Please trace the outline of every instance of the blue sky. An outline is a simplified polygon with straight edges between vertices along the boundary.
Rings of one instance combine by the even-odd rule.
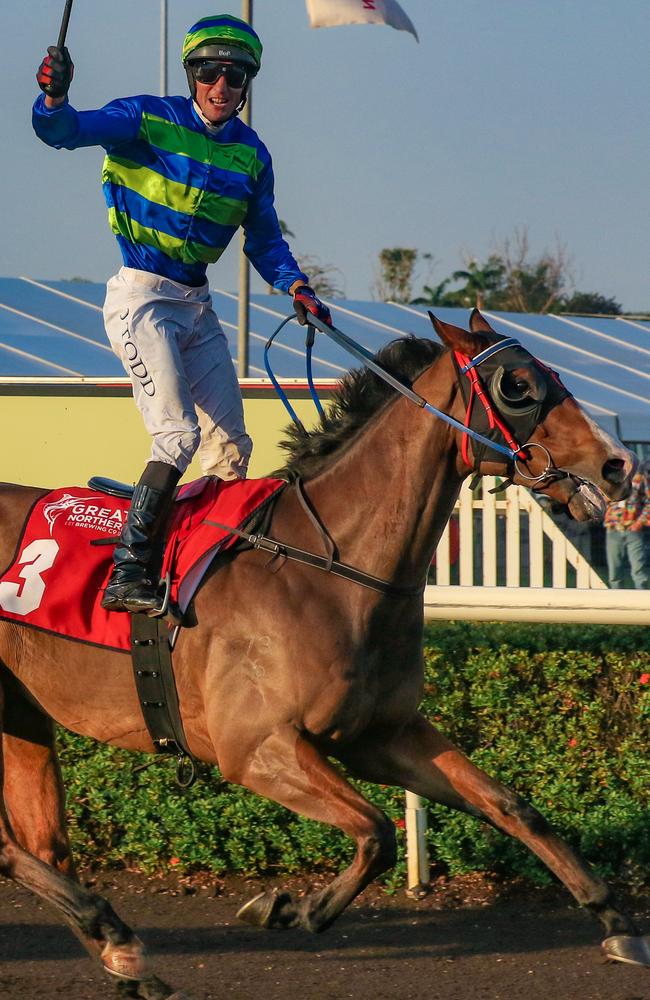
[[[254,0],[254,23],[265,45],[264,65],[253,92],[253,123],[273,154],[278,212],[295,234],[293,249],[341,268],[348,298],[371,298],[378,252],[386,246],[410,246],[434,255],[434,271],[419,270],[420,281],[438,282],[461,265],[463,255],[483,256],[518,227],[527,227],[534,255],[561,242],[572,259],[578,288],[616,297],[627,310],[649,309],[650,214],[648,210],[648,0],[491,0],[401,0],[419,33],[420,45],[409,34],[373,25],[310,30],[303,0]],[[55,152],[40,144],[31,131],[30,108],[37,91],[34,75],[46,46],[56,40],[64,0],[43,0],[38,4],[2,4],[0,26],[5,43],[2,65],[4,142],[0,166],[4,230],[0,248],[0,275],[106,280],[121,264],[107,224],[100,185],[101,149]],[[159,0],[111,0],[110,4],[76,0],[67,41],[77,70],[70,97],[77,108],[95,108],[118,96],[157,91],[159,76]],[[170,93],[185,93],[186,85],[178,54],[185,31],[197,18],[218,9],[193,0],[169,0]],[[208,273],[213,287],[237,288],[237,254],[234,245]],[[220,8],[239,15],[242,5],[233,1]]]

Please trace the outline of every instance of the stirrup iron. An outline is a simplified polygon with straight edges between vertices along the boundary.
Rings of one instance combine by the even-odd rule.
[[[155,618],[160,617],[164,617],[168,612],[170,603],[171,585],[171,579],[170,574],[168,571],[160,581],[160,585],[164,586],[164,590],[160,606],[156,608],[151,609],[146,612],[147,617]]]

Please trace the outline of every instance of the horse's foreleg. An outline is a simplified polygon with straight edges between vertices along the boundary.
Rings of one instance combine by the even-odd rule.
[[[268,736],[236,769],[221,761],[224,776],[307,817],[337,826],[357,842],[357,850],[353,863],[328,886],[294,901],[288,893],[264,892],[241,908],[238,915],[247,922],[266,927],[303,927],[312,931],[321,931],[328,927],[351,901],[380,873],[394,865],[396,858],[395,828],[388,818],[356,792],[319,750],[292,727],[286,727]]]
[[[358,775],[382,783],[397,784],[429,799],[475,815],[522,842],[542,860],[581,904],[600,920],[606,931],[605,951],[610,958],[650,965],[650,947],[640,936],[634,922],[617,904],[610,888],[553,830],[541,814],[523,799],[476,767],[457,747],[438,732],[421,715],[414,722],[393,737],[346,750],[341,759]]]

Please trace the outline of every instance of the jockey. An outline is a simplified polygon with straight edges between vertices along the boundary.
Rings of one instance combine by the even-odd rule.
[[[330,311],[317,298],[283,238],[274,206],[274,181],[270,154],[255,132],[236,117],[245,105],[248,86],[261,67],[262,43],[250,25],[228,14],[205,17],[191,27],[183,43],[182,58],[190,89],[191,98],[143,96],[114,100],[100,110],[77,112],[66,98],[75,71],[67,48],[50,47],[36,76],[42,92],[33,106],[33,126],[40,139],[58,149],[100,145],[106,150],[102,179],[111,227],[121,251],[124,265],[108,283],[103,315],[108,338],[132,382],[134,398],[153,441],[150,459],[135,489],[127,520],[115,549],[113,571],[101,603],[106,610],[155,613],[160,606],[159,577],[163,544],[172,509],[175,488],[198,448],[203,473],[227,480],[245,478],[252,445],[245,429],[241,394],[223,330],[213,310],[206,276],[207,264],[217,261],[241,225],[245,234],[244,251],[265,281],[292,295],[297,316],[303,325],[309,312],[331,323]]]

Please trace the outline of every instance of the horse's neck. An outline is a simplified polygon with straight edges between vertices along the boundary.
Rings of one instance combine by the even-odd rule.
[[[308,493],[339,550],[340,559],[399,585],[414,585],[424,578],[436,546],[457,498],[462,479],[456,468],[457,456],[454,433],[446,423],[402,398],[386,408],[359,436],[349,449],[325,471],[307,484]],[[444,412],[449,412],[455,395],[455,379],[449,372],[450,363],[441,358],[418,382],[418,391]]]

